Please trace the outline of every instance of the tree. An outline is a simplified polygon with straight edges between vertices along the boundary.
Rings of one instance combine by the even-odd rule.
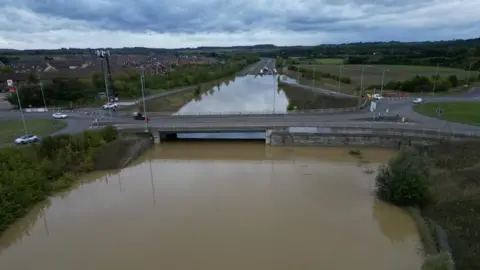
[[[430,176],[430,168],[429,163],[426,157],[411,149],[402,149],[397,156],[392,159],[387,166],[382,166],[379,173],[376,178],[376,191],[379,198],[399,206],[409,206],[424,207],[430,199],[430,191],[428,187],[428,180]]]

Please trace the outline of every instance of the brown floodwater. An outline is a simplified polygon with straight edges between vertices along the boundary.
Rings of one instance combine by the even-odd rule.
[[[159,146],[144,155],[132,166],[121,171],[92,174],[82,179],[81,185],[38,206],[4,233],[0,241],[0,269],[11,270],[148,270],[152,269],[261,270],[323,269],[348,270],[418,270],[424,257],[415,223],[404,210],[376,200],[372,193],[375,174],[366,173],[366,168],[376,168],[379,163],[385,163],[392,154],[389,150],[363,149],[363,162],[347,154],[349,149],[335,148],[270,148],[255,142],[178,142]]]

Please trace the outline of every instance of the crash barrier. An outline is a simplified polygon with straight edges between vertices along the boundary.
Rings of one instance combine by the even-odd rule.
[[[48,112],[48,109],[46,108],[27,108],[23,110],[28,113],[37,112]]]

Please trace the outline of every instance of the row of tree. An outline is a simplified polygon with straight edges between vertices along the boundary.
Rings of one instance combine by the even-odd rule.
[[[433,90],[435,84],[435,92],[443,92],[461,85],[464,81],[460,81],[456,75],[451,75],[445,77],[438,75],[435,83],[435,76],[428,77],[416,75],[410,79],[402,81],[390,81],[383,86],[384,89],[401,91],[414,93],[417,92],[429,92]],[[382,85],[371,85],[366,88],[369,89],[380,89]],[[477,77],[471,77],[469,82],[473,82],[477,80]]]
[[[118,134],[114,128],[109,127],[98,131],[87,131],[82,134],[74,135],[61,135],[53,137],[46,137],[40,144],[27,147],[5,148],[1,149],[0,154],[0,234],[12,223],[17,219],[25,215],[32,206],[45,199],[55,191],[69,187],[80,173],[91,171],[94,167],[93,161],[97,153],[101,150],[103,146],[117,138]]]
[[[337,75],[329,73],[316,71],[314,73],[314,70],[310,69],[294,67],[294,66],[287,67],[291,70],[296,70],[300,73],[303,78],[312,79],[319,79],[321,78],[332,79],[336,81],[341,80],[339,81],[345,84],[351,84],[352,80],[348,77],[344,76],[341,77]]]
[[[105,90],[103,73],[93,73],[90,79],[85,80],[81,79],[55,79],[51,81],[42,82],[43,94],[42,94],[40,82],[36,76],[32,74],[26,82],[20,84],[16,92],[8,96],[7,99],[12,105],[18,106],[18,100],[20,100],[22,107],[43,107],[45,102],[48,106],[68,106],[85,105],[98,98],[98,93]],[[197,65],[186,65],[178,66],[165,75],[146,76],[145,80],[147,89],[167,89],[197,84],[210,81],[232,75],[251,64],[259,60],[258,56],[242,56],[240,59],[236,58],[232,62],[231,60],[213,64]],[[113,76],[113,83],[112,87],[120,98],[124,98],[133,99],[141,96],[140,74],[135,70],[129,70]]]

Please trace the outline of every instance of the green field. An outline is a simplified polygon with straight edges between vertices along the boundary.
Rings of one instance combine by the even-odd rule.
[[[435,74],[436,67],[430,66],[413,66],[391,65],[364,65],[364,89],[371,85],[381,85],[383,71],[386,70],[385,75],[385,84],[390,81],[402,81],[410,79],[416,75],[423,76],[434,76]],[[361,85],[362,65],[340,65],[336,64],[324,65],[297,65],[301,68],[304,68],[326,73],[330,73],[336,75],[342,75],[342,77],[348,77],[352,80],[352,84],[342,84],[340,90],[349,92]],[[446,77],[450,75],[456,75],[461,81],[465,79],[467,75],[466,71],[460,69],[450,68],[439,68],[439,76]],[[338,84],[335,80],[322,78],[322,84],[330,85],[332,86],[327,89],[338,90]],[[296,77],[296,73],[294,70],[290,75]]]
[[[68,125],[65,121],[52,119],[29,119],[31,120],[26,120],[27,132],[34,135],[41,137],[47,136],[52,133],[64,128]],[[21,136],[25,134],[24,127],[22,121],[18,120],[9,120],[7,121],[0,121],[0,127],[2,128],[2,132],[0,134],[0,144],[5,144],[12,143],[16,138]]]
[[[450,121],[468,124],[476,125],[480,125],[480,102],[443,102],[441,103],[427,103],[416,105],[414,106],[414,110],[419,113],[429,116],[433,117],[437,117],[436,112],[440,105],[442,109],[442,115],[438,118]]]

